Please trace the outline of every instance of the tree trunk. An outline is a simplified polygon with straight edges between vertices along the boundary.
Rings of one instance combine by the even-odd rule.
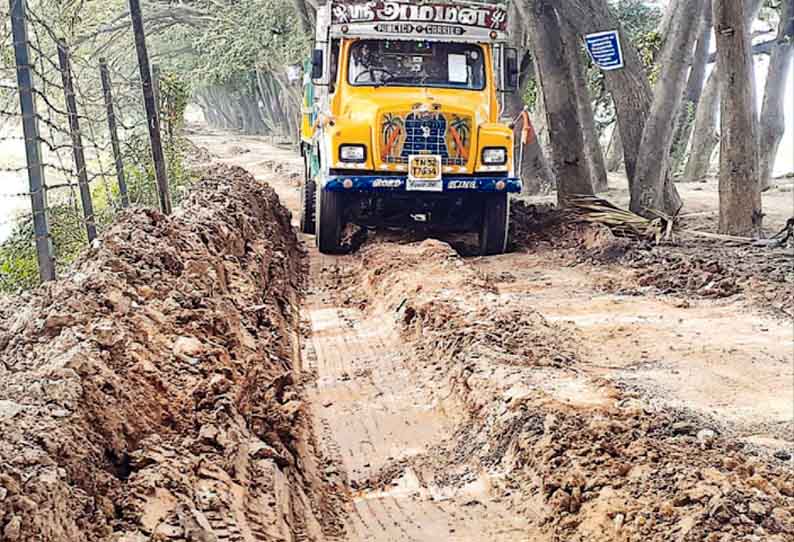
[[[703,3],[704,12],[698,33],[698,38],[684,96],[684,100],[679,112],[676,131],[673,141],[672,155],[676,161],[673,167],[673,173],[678,171],[686,155],[685,151],[688,143],[694,122],[695,112],[703,90],[705,80],[707,64],[711,45],[712,23],[712,16],[711,1],[707,1]]]
[[[523,161],[518,164],[521,146],[521,134],[523,125],[520,119],[516,124],[514,129],[516,170],[520,170],[523,183],[523,194],[532,195],[540,193],[554,185],[554,178],[543,152],[538,138],[534,137],[532,141],[526,145],[523,151]],[[506,99],[506,116],[512,119],[518,117],[525,107],[523,96],[527,83],[530,79],[529,74],[525,72],[522,76],[522,84],[518,92],[508,95]]]
[[[521,145],[521,134],[523,127],[521,120],[516,123],[514,134],[516,144],[515,149],[516,171],[520,168],[523,185],[522,195],[536,195],[549,190],[555,183],[554,177],[537,136],[523,148],[523,158],[520,164],[518,163]],[[511,118],[515,118],[523,110],[524,104],[523,99],[518,92],[507,97],[507,109]]]
[[[551,0],[534,0],[529,11],[529,28],[540,85],[544,98],[555,173],[557,177],[558,206],[565,207],[571,196],[589,194],[593,193],[585,155],[583,134],[577,111],[576,93],[568,59],[567,45],[563,42],[560,25]]]
[[[606,166],[608,172],[618,172],[621,168],[623,164],[623,156],[624,152],[622,146],[619,128],[616,123],[612,131],[607,151]]]
[[[663,46],[667,43],[667,39],[678,8],[681,3],[681,0],[669,0],[662,14],[662,18],[658,27],[658,35],[663,39]]]
[[[558,9],[563,17],[582,35],[592,32],[618,30],[624,56],[625,68],[604,72],[605,83],[615,103],[624,152],[625,166],[631,192],[633,188],[638,154],[644,126],[649,113],[652,99],[651,88],[637,49],[620,23],[613,15],[604,0],[560,0]]]
[[[777,36],[777,41],[771,55],[760,120],[760,135],[759,139],[760,159],[760,170],[761,190],[767,190],[771,185],[771,179],[779,147],[785,131],[785,112],[784,101],[786,84],[794,56],[794,0],[784,0],[781,6],[780,21]]]
[[[535,81],[537,86],[537,95],[534,110],[532,111],[531,118],[535,131],[536,139],[543,155],[548,157],[548,168],[552,178],[551,186],[556,187],[557,177],[557,173],[554,169],[555,165],[551,159],[552,153],[546,109],[543,93],[540,88],[541,83],[537,74],[538,70],[536,69]]]
[[[266,127],[266,134],[271,135],[276,131],[275,112],[273,107],[269,89],[265,81],[266,76],[258,67],[255,71],[257,93],[262,103],[263,110],[263,122]]]
[[[708,175],[711,164],[711,160],[718,142],[719,138],[716,128],[719,111],[719,75],[716,66],[707,79],[704,90],[697,108],[691,138],[689,155],[684,173],[681,180],[685,182],[702,182]]]
[[[516,171],[520,173],[523,183],[522,195],[533,195],[548,191],[554,184],[554,177],[541,147],[539,139],[535,137],[522,149],[522,137],[523,123],[520,119],[515,125],[514,134],[515,143],[514,147],[515,165]],[[517,118],[523,111],[526,105],[524,98],[529,82],[534,80],[536,72],[529,48],[528,36],[526,32],[527,20],[527,13],[526,6],[519,2],[513,2],[511,6],[512,12],[510,33],[513,41],[512,45],[520,51],[522,60],[521,67],[519,90],[506,97],[506,108],[505,115],[511,119]]]
[[[693,58],[693,62],[689,75],[685,92],[685,100],[690,103],[697,104],[701,96],[706,76],[706,71],[711,45],[712,27],[713,19],[712,15],[711,2],[707,0],[703,4],[703,14],[700,27],[698,33],[698,39],[697,44]]]
[[[660,62],[662,69],[656,88],[650,115],[646,122],[637,161],[635,188],[632,192],[630,208],[634,213],[649,216],[655,209],[672,215],[681,209],[681,201],[673,184],[669,182],[670,156],[675,114],[680,108],[688,70],[692,59],[692,51],[703,9],[703,0],[680,0]]]
[[[294,7],[303,32],[308,36],[312,35],[314,30],[311,18],[305,0],[293,0],[293,5]]]
[[[562,21],[561,28],[563,33],[562,37],[566,50],[568,63],[572,74],[577,103],[578,116],[582,127],[588,169],[592,186],[595,192],[603,192],[608,189],[607,174],[602,150],[596,128],[592,103],[586,80],[585,66],[582,56],[581,41],[569,23]]]
[[[708,175],[713,154],[719,140],[717,122],[719,115],[719,99],[720,101],[718,66],[715,66],[708,78],[696,110],[691,140],[688,146],[690,150],[684,174],[681,180],[688,182],[700,182]],[[744,5],[745,22],[749,28],[755,20],[763,0],[745,0]]]
[[[713,12],[720,77],[721,113],[721,140],[719,192],[720,205],[719,214],[719,233],[731,235],[748,235],[757,232],[761,225],[761,197],[758,167],[757,140],[757,122],[755,116],[752,57],[750,49],[749,26],[746,22],[741,3],[734,0],[714,0]]]

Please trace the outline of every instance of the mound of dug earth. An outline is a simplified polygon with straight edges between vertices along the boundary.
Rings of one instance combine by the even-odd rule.
[[[334,527],[335,498],[322,488],[338,481],[322,479],[323,466],[314,451],[302,398],[296,329],[302,259],[288,214],[273,191],[239,169],[219,167],[208,172],[173,218],[142,209],[128,212],[103,236],[100,247],[87,251],[68,278],[42,287],[27,297],[5,300],[0,312],[0,541],[18,541],[275,540],[317,540]]]
[[[757,308],[788,318],[792,317],[794,304],[794,275],[791,264],[792,252],[790,248],[771,248],[704,239],[683,233],[672,242],[655,243],[614,236],[606,226],[582,223],[575,216],[548,206],[529,205],[517,200],[511,208],[511,247],[536,255],[553,252],[570,262],[604,265],[616,264],[621,276],[602,285],[604,290],[635,294],[647,291],[697,298],[725,298],[739,295],[748,298]]]
[[[417,368],[430,364],[437,366],[428,378],[455,398],[469,416],[450,440],[430,454],[410,460],[415,470],[429,487],[441,480],[464,486],[485,478],[495,497],[509,503],[532,522],[526,539],[541,541],[693,541],[722,542],[735,541],[782,542],[794,539],[794,477],[788,465],[779,459],[758,455],[691,412],[656,405],[592,370],[590,364],[598,360],[598,345],[583,344],[573,323],[551,322],[532,309],[532,298],[496,291],[482,274],[457,256],[448,245],[429,240],[421,244],[400,247],[377,245],[361,251],[361,282],[357,290],[369,292],[368,304],[396,317],[404,338],[413,344]],[[392,479],[374,480],[374,484],[390,484]]]

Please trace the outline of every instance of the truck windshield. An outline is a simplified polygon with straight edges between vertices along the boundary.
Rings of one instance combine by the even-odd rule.
[[[350,84],[356,86],[409,86],[449,88],[473,90],[483,90],[485,86],[484,52],[480,46],[470,44],[412,41],[360,40],[351,46],[348,75]]]

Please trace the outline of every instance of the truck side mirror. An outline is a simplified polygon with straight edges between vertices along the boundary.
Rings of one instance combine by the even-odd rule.
[[[514,48],[505,48],[505,92],[517,92],[519,88],[519,84],[520,70],[518,56],[518,50]]]
[[[312,56],[312,80],[319,80],[323,79],[324,75],[324,51],[321,49],[314,49]]]

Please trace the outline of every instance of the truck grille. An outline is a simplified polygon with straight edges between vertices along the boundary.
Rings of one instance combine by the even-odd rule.
[[[453,114],[417,112],[385,114],[381,122],[381,134],[379,142],[381,157],[386,164],[407,164],[410,156],[418,154],[433,154],[441,156],[443,165],[452,166],[465,166],[468,162],[472,136],[472,125],[471,118]]]

